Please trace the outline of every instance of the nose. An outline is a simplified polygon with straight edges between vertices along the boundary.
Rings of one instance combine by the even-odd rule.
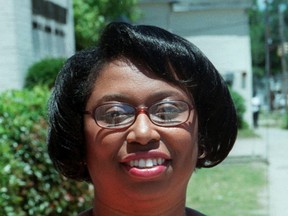
[[[127,136],[127,142],[130,143],[134,143],[132,142],[138,143],[142,145],[145,145],[153,141],[153,142],[161,140],[160,139],[160,135],[157,130],[157,126],[152,123],[149,118],[145,112],[140,112],[136,117],[134,124],[130,126],[128,135]]]

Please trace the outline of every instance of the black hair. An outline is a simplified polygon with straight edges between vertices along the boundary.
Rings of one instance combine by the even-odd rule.
[[[90,180],[89,174],[85,163],[86,149],[83,126],[83,112],[98,75],[104,65],[115,59],[127,59],[147,69],[160,78],[186,89],[193,96],[194,105],[198,115],[198,141],[200,156],[197,162],[197,168],[215,166],[226,158],[233,146],[237,135],[236,111],[228,89],[223,79],[208,58],[193,44],[181,37],[155,26],[135,25],[117,22],[109,24],[103,31],[98,46],[77,53],[68,59],[58,76],[49,103],[49,113],[48,152],[56,168],[67,177],[78,180]]]

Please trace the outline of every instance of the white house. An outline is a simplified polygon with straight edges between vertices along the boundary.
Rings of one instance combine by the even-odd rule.
[[[68,0],[0,0],[0,27],[1,31],[0,38],[0,92],[7,89],[18,89],[23,87],[25,77],[28,68],[36,61],[45,57],[60,57],[71,56],[75,51],[75,43],[72,1]]]
[[[247,9],[251,6],[252,0],[180,0],[176,1],[168,0],[140,0],[139,5],[143,12],[142,17],[138,22],[140,24],[149,24],[159,26],[182,36],[190,41],[200,48],[207,56],[227,81],[232,84],[232,88],[242,95],[246,102],[246,106],[247,110],[245,114],[245,120],[252,126],[251,102],[252,92],[252,66],[251,53],[248,18]]]

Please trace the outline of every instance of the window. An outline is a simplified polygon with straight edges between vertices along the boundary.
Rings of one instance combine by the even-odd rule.
[[[62,24],[66,24],[67,22],[66,18],[67,16],[67,9],[60,6],[52,2],[45,0],[32,0],[32,11],[33,15],[39,15],[44,17],[48,19],[51,19],[57,22]]]
[[[66,21],[67,13],[67,9],[58,5],[53,2],[46,0],[31,0],[32,6],[32,18],[33,16],[32,25],[32,32],[34,52],[35,59],[42,58],[48,56],[61,56],[65,55],[65,25],[67,25],[67,19]]]
[[[241,85],[242,89],[245,89],[246,88],[247,78],[247,73],[246,72],[242,72],[241,79]]]

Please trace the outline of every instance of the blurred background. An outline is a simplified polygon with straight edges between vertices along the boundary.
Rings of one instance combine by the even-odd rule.
[[[90,184],[72,182],[56,173],[47,155],[45,142],[47,130],[46,111],[47,101],[56,76],[66,59],[78,51],[96,45],[103,26],[112,21],[120,21],[135,24],[155,25],[164,28],[189,40],[201,49],[220,72],[230,89],[238,113],[239,133],[235,147],[224,164],[213,172],[200,170],[187,196],[187,202],[189,206],[195,207],[209,215],[284,215],[288,212],[283,197],[286,192],[283,185],[288,179],[288,165],[285,155],[281,156],[288,145],[288,74],[287,70],[288,34],[287,30],[288,16],[288,0],[126,0],[0,0],[0,176],[0,215],[74,215],[91,205],[92,190]],[[207,191],[208,196],[203,198],[196,181],[210,185],[217,191]],[[242,171],[234,173],[238,169]]]

